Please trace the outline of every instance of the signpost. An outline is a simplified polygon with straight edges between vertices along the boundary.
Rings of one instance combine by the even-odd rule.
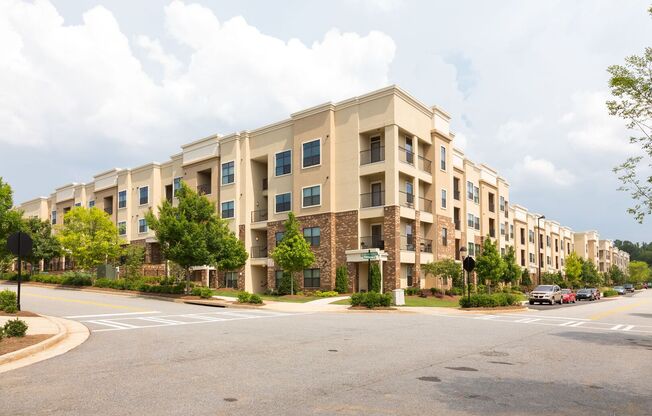
[[[464,269],[467,273],[467,294],[469,301],[470,299],[470,286],[471,288],[470,279],[470,274],[474,269],[476,261],[471,256],[467,256],[464,260],[463,263],[463,267]]]
[[[20,231],[10,235],[7,241],[7,247],[9,251],[18,257],[18,266],[17,289],[17,308],[19,312],[21,309],[21,284],[22,278],[21,274],[22,270],[22,258],[29,255],[32,253],[33,243],[32,238],[26,233]]]
[[[371,288],[371,260],[375,259],[379,256],[377,252],[373,252],[369,249],[367,253],[362,253],[361,256],[363,259],[367,259],[368,261],[368,284],[367,291],[369,292]]]

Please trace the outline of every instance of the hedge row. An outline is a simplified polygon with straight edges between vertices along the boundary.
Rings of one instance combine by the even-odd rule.
[[[364,293],[356,293],[352,294],[351,299],[351,306],[362,306],[366,307],[370,309],[377,307],[391,307],[392,298],[390,294],[382,294],[375,292],[368,292]]]
[[[520,303],[519,296],[509,293],[496,293],[492,294],[473,294],[469,297],[460,297],[459,303],[462,308],[491,307],[500,307],[516,305]]]

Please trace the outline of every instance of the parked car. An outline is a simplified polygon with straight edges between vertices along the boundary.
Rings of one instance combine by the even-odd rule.
[[[572,290],[568,289],[563,289],[561,290],[562,296],[562,303],[576,303],[576,296],[575,294]]]
[[[560,287],[556,285],[539,285],[530,293],[529,298],[529,304],[540,303],[548,303],[551,305],[555,303],[561,304],[563,301],[563,296]]]
[[[596,300],[595,293],[590,289],[585,288],[577,291],[576,296],[576,300],[580,301],[581,300],[587,300],[591,301]]]
[[[623,286],[627,292],[634,292],[635,290],[634,285],[629,283],[625,284]]]
[[[626,291],[624,287],[622,286],[616,286],[612,288],[619,294],[617,295],[625,295],[626,293]]]
[[[596,288],[588,288],[594,292],[594,298],[597,300],[601,299],[601,294],[600,289]]]

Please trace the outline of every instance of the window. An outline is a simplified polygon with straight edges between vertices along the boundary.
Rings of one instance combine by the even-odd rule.
[[[505,248],[501,248],[501,256],[505,256]]]
[[[121,190],[123,191],[119,191],[118,196],[118,207],[119,209],[124,208],[126,208],[127,204],[127,191],[125,190]]]
[[[222,185],[226,185],[231,184],[235,182],[235,168],[234,161],[229,161],[231,162],[223,163],[222,166]]]
[[[520,264],[521,266],[525,266],[525,250],[520,250]]]
[[[321,191],[321,185],[311,186],[312,187],[303,188],[303,207],[319,206],[321,203],[320,197]]]
[[[468,256],[475,256],[475,253],[474,248],[475,248],[474,243],[468,243]]]
[[[467,226],[471,228],[474,228],[474,215],[469,213],[468,215],[467,213]]]
[[[488,196],[488,208],[490,212],[495,212],[494,194],[493,193],[489,193]]]
[[[536,263],[535,262],[535,257],[534,253],[529,253],[529,262],[532,264]]]
[[[549,265],[553,264],[551,262],[551,257],[549,256],[546,257],[547,261],[547,264]]]
[[[473,199],[476,204],[479,203],[479,188],[474,186],[474,190],[473,188],[474,194]]]
[[[441,206],[444,210],[447,206],[447,191],[444,189],[442,189],[441,192]]]
[[[308,241],[311,246],[319,246],[320,244],[320,228],[318,227],[311,227],[307,228],[304,228],[303,231],[304,238]]]
[[[173,179],[173,196],[177,197],[176,196],[177,191],[181,188],[181,182],[182,178],[180,177],[178,177]]]
[[[275,242],[277,246],[282,240],[284,236],[284,232],[276,232],[275,235]]]
[[[476,252],[479,256],[481,253],[481,249],[480,244],[475,244],[475,254]]]
[[[520,242],[521,244],[525,244],[525,230],[524,228],[520,228]]]
[[[530,230],[528,232],[528,237],[529,243],[534,243],[534,231]]]
[[[555,239],[555,252],[558,252],[559,250],[559,244],[558,239]]]
[[[448,235],[447,228],[443,227],[442,230],[442,246],[447,246]]]
[[[414,203],[414,199],[413,186],[412,182],[407,182],[405,183],[406,195],[406,200],[409,207],[410,205]]]
[[[502,196],[500,196],[499,201],[499,207],[500,211],[504,212],[506,207],[505,202],[505,198]]]
[[[302,148],[303,153],[302,158],[303,168],[320,165],[321,163],[321,153],[320,148],[321,144],[321,140],[317,139],[309,142],[303,143]]]
[[[320,288],[320,269],[315,268],[313,269],[304,269],[304,288]]]
[[[88,204],[89,208],[93,208],[95,205],[95,200],[92,200],[88,202]]]
[[[234,218],[235,214],[234,205],[234,201],[226,201],[221,204],[221,217],[224,218]]]
[[[546,236],[546,246],[549,247],[551,246],[551,240],[550,236]]]
[[[406,274],[407,282],[407,286],[412,286],[413,284],[413,266],[410,264],[408,264],[406,268]]]
[[[441,146],[440,149],[440,169],[444,171],[446,170],[446,148],[443,146]]]
[[[148,232],[148,227],[146,219],[139,219],[138,222],[139,229],[139,233],[144,233]]]
[[[144,186],[139,188],[139,204],[142,205],[148,204],[148,186]]]
[[[280,194],[276,195],[275,200],[275,210],[277,213],[289,211],[291,210],[291,193],[283,193],[285,194]]]
[[[276,270],[275,273],[275,288],[277,288],[278,289],[280,287],[281,281],[283,277],[283,270]]]
[[[73,205],[76,207],[81,207],[81,202],[78,202]]]
[[[275,154],[275,175],[278,176],[286,175],[291,173],[291,150],[287,150]]]
[[[123,222],[118,222],[117,226],[119,234],[120,235],[126,235],[126,222],[122,221]]]
[[[474,196],[474,192],[473,191],[474,187],[472,182],[468,181],[467,182],[467,199],[472,200],[473,200]]]
[[[51,222],[53,225],[57,224],[57,211],[55,210],[54,209],[51,213]]]
[[[509,226],[509,238],[514,239],[514,226],[515,225],[511,224]]]
[[[230,271],[225,273],[225,287],[230,288],[237,288],[237,272]]]
[[[474,227],[476,230],[480,230],[480,218],[478,217],[474,217],[474,223],[475,221]]]
[[[412,138],[406,136],[405,140],[405,144],[406,162],[410,164],[414,164],[414,156],[413,143]]]
[[[501,223],[500,224],[500,234],[504,236],[505,234],[506,236],[506,233],[505,224]]]

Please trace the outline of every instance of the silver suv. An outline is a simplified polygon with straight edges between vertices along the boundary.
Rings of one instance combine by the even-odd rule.
[[[548,303],[551,305],[555,303],[562,304],[563,300],[563,295],[559,286],[555,285],[539,285],[530,293],[529,298],[529,304],[532,305],[537,302],[540,303]]]

